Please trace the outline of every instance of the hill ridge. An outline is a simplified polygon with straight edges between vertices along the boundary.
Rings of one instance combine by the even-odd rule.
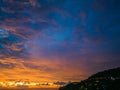
[[[86,79],[80,82],[74,82],[67,85],[59,88],[59,90],[120,90],[120,67],[115,68],[111,69],[110,69],[99,72],[92,75]]]

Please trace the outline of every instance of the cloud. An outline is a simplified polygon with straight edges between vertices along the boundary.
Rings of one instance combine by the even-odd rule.
[[[38,0],[29,0],[29,2],[32,6],[39,7],[40,7],[40,4],[36,1]]]
[[[1,51],[0,49],[1,58],[5,58],[13,56],[16,57],[22,57],[20,58],[24,57],[25,49],[23,44],[24,40],[24,39],[14,34],[3,28],[0,28],[1,34],[0,43],[0,47]]]
[[[15,68],[15,65],[12,63],[4,63],[0,62],[0,69],[11,69]]]
[[[67,82],[56,81],[58,82],[54,82],[53,84],[58,85],[65,85],[66,83]]]
[[[50,84],[48,83],[43,83],[39,85],[46,86],[50,86]]]
[[[45,65],[41,64],[43,65],[39,64],[37,65],[31,62],[32,63],[26,63],[28,62],[22,64],[24,65],[24,66],[30,69],[33,69],[45,72],[54,72],[56,70],[51,67],[47,65]]]

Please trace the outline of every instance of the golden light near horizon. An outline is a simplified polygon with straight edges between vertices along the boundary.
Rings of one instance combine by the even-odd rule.
[[[6,85],[10,88],[11,87],[17,87],[17,88],[22,86],[22,87],[26,88],[24,87],[37,87],[35,88],[40,87],[57,87],[62,86],[59,83],[55,84],[54,83],[58,81],[61,82],[66,82],[66,84],[69,80],[70,77],[71,79],[75,74],[77,75],[79,70],[75,70],[74,67],[66,67],[66,65],[64,65],[58,60],[54,60],[54,63],[47,59],[38,59],[40,60],[36,59],[37,60],[33,59],[32,61],[32,59],[28,61],[24,59],[13,59],[7,58],[9,59],[3,60],[0,62],[4,64],[5,65],[9,65],[9,63],[14,63],[15,67],[11,69],[9,68],[5,68],[1,69],[0,76],[1,78],[2,76],[2,80],[0,80],[2,85],[2,86]],[[72,80],[72,79],[70,80],[74,81],[78,81],[80,77],[79,76]],[[81,74],[85,74],[89,72],[84,71],[80,70],[82,71],[78,73]],[[71,73],[71,69],[72,71],[74,73]],[[66,79],[62,79],[64,78],[66,77]],[[81,79],[85,79],[83,78],[85,77],[81,78]],[[65,60],[64,63],[66,63]],[[27,63],[27,66],[24,66],[26,65]],[[68,73],[63,73],[66,72]],[[11,67],[10,65],[9,67]],[[25,65],[24,64],[25,62]],[[77,64],[76,65],[77,67]],[[60,67],[61,66],[63,67]]]
[[[5,82],[0,82],[0,88],[57,88],[61,86],[62,85],[55,85],[54,83],[50,83],[46,82],[42,83],[37,81],[38,82],[32,81],[3,81]]]

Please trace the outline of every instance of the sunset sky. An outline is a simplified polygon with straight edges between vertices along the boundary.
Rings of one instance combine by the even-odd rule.
[[[92,74],[99,71],[120,66],[120,0],[0,0],[0,82],[5,81],[16,80],[14,81],[20,80],[39,81],[44,84],[45,83],[51,83],[55,85],[62,84],[65,82],[74,81],[78,81],[82,80],[86,78]]]

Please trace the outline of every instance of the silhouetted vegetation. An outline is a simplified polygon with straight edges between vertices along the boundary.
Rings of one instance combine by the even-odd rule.
[[[59,90],[120,90],[120,68],[114,68],[116,69],[112,69],[97,73],[91,76],[87,79],[83,81],[79,82],[74,82],[67,85],[63,87],[60,87]]]

